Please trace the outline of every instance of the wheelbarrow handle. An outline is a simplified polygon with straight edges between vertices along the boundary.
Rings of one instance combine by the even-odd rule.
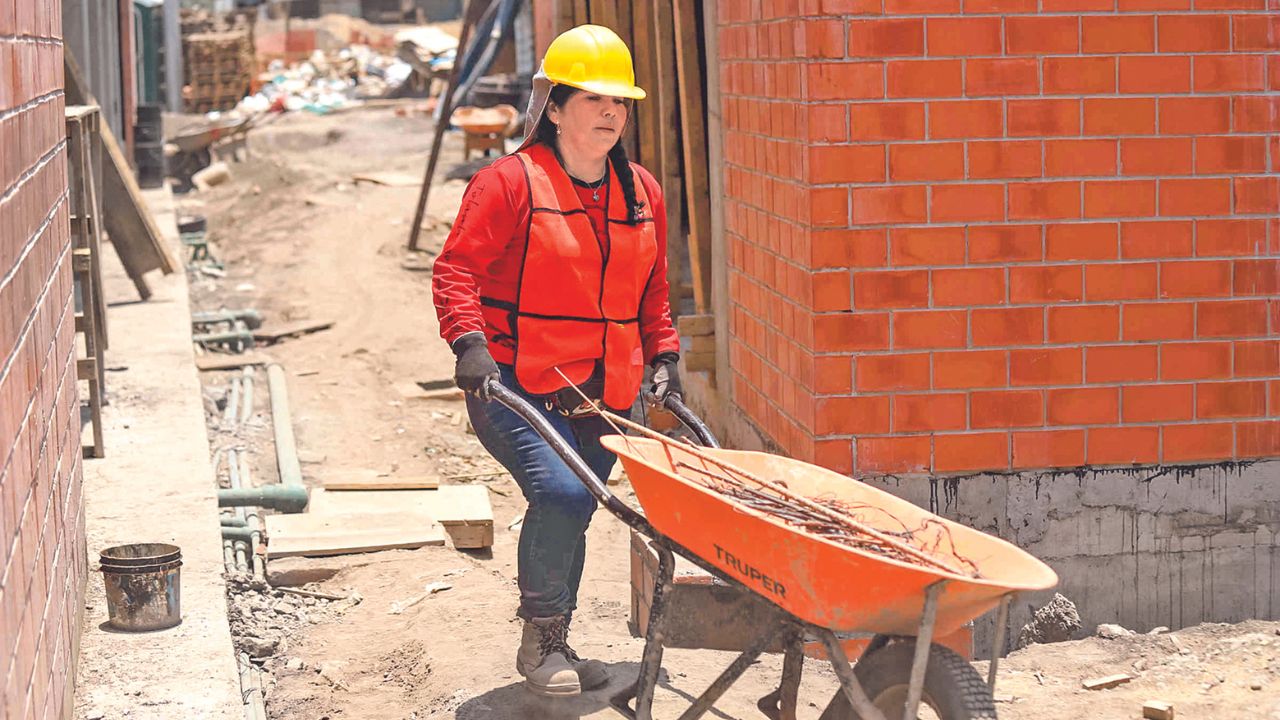
[[[569,467],[598,502],[629,526],[649,537],[656,537],[656,532],[645,518],[608,490],[606,483],[596,475],[582,458],[551,425],[543,415],[526,400],[493,378],[485,381],[485,388],[490,398],[502,404],[527,422],[548,444],[552,449]]]
[[[706,424],[684,404],[681,397],[677,394],[668,394],[664,401],[664,407],[677,417],[690,431],[694,433],[701,445],[711,448],[720,448],[720,445]]]

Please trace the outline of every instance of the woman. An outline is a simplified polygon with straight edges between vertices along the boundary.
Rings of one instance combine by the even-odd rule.
[[[465,193],[455,224],[434,267],[433,292],[442,334],[456,355],[456,383],[468,393],[467,410],[481,444],[514,476],[529,504],[518,545],[519,616],[526,622],[516,664],[532,692],[560,697],[607,684],[607,671],[600,661],[582,660],[568,644],[567,636],[585,560],[585,532],[597,503],[578,479],[524,420],[487,397],[486,382],[496,379],[531,402],[603,480],[617,459],[599,443],[610,429],[578,392],[625,416],[638,395],[646,363],[655,369],[647,400],[658,403],[681,390],[677,373],[679,342],[669,312],[663,196],[649,172],[628,161],[620,141],[633,102],[646,96],[635,84],[630,52],[620,38],[607,28],[585,24],[555,38],[536,77],[528,111],[526,139],[519,149],[476,174]]]

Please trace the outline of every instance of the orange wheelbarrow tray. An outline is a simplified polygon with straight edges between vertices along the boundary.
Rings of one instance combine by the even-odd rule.
[[[650,720],[663,649],[663,589],[671,587],[676,552],[726,584],[748,591],[774,605],[782,621],[762,629],[759,636],[680,717],[687,720],[702,716],[764,650],[781,640],[785,651],[781,685],[757,704],[769,718],[794,719],[805,639],[814,638],[823,645],[842,685],[822,714],[822,720],[915,718],[922,699],[943,720],[996,717],[992,695],[1011,600],[1018,593],[1055,587],[1058,577],[1047,565],[1008,542],[938,516],[884,491],[816,466],[776,455],[721,449],[706,425],[674,396],[665,403],[704,447],[696,448],[631,436],[607,436],[601,442],[620,457],[645,514],[641,515],[616,497],[531,405],[495,381],[488,385],[491,397],[521,416],[543,437],[608,511],[654,542],[660,558],[638,681],[611,699],[623,716]],[[858,521],[882,533],[910,531],[942,550],[937,558],[965,558],[967,563],[916,564],[819,537],[688,479],[714,467],[717,459],[765,480],[783,480],[788,491],[809,498],[833,498],[857,509]],[[946,636],[994,608],[998,612],[988,676],[984,681],[964,659],[931,640]],[[870,638],[856,666],[851,667],[841,640]]]

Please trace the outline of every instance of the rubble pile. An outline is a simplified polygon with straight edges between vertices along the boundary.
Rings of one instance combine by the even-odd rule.
[[[412,74],[411,66],[393,55],[382,54],[364,45],[354,45],[331,54],[316,49],[309,59],[286,67],[283,61],[275,60],[260,77],[261,89],[240,101],[237,109],[248,114],[307,110],[314,113],[323,114],[373,98],[387,97],[402,87]]]
[[[227,575],[229,620],[236,651],[248,653],[251,658],[259,659],[284,654],[287,650],[287,639],[302,627],[331,621],[361,602],[361,596],[353,591],[345,599],[335,600],[295,594],[255,581],[246,572]]]

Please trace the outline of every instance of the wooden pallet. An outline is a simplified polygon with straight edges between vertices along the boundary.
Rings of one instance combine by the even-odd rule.
[[[100,458],[105,455],[101,407],[104,403],[105,373],[104,351],[107,345],[106,313],[100,257],[102,208],[97,179],[101,163],[101,118],[98,106],[69,106],[64,110],[68,153],[68,174],[73,245],[72,258],[73,280],[78,301],[75,316],[75,331],[84,337],[85,357],[77,360],[77,379],[88,381],[93,443],[83,449],[85,457]]]

